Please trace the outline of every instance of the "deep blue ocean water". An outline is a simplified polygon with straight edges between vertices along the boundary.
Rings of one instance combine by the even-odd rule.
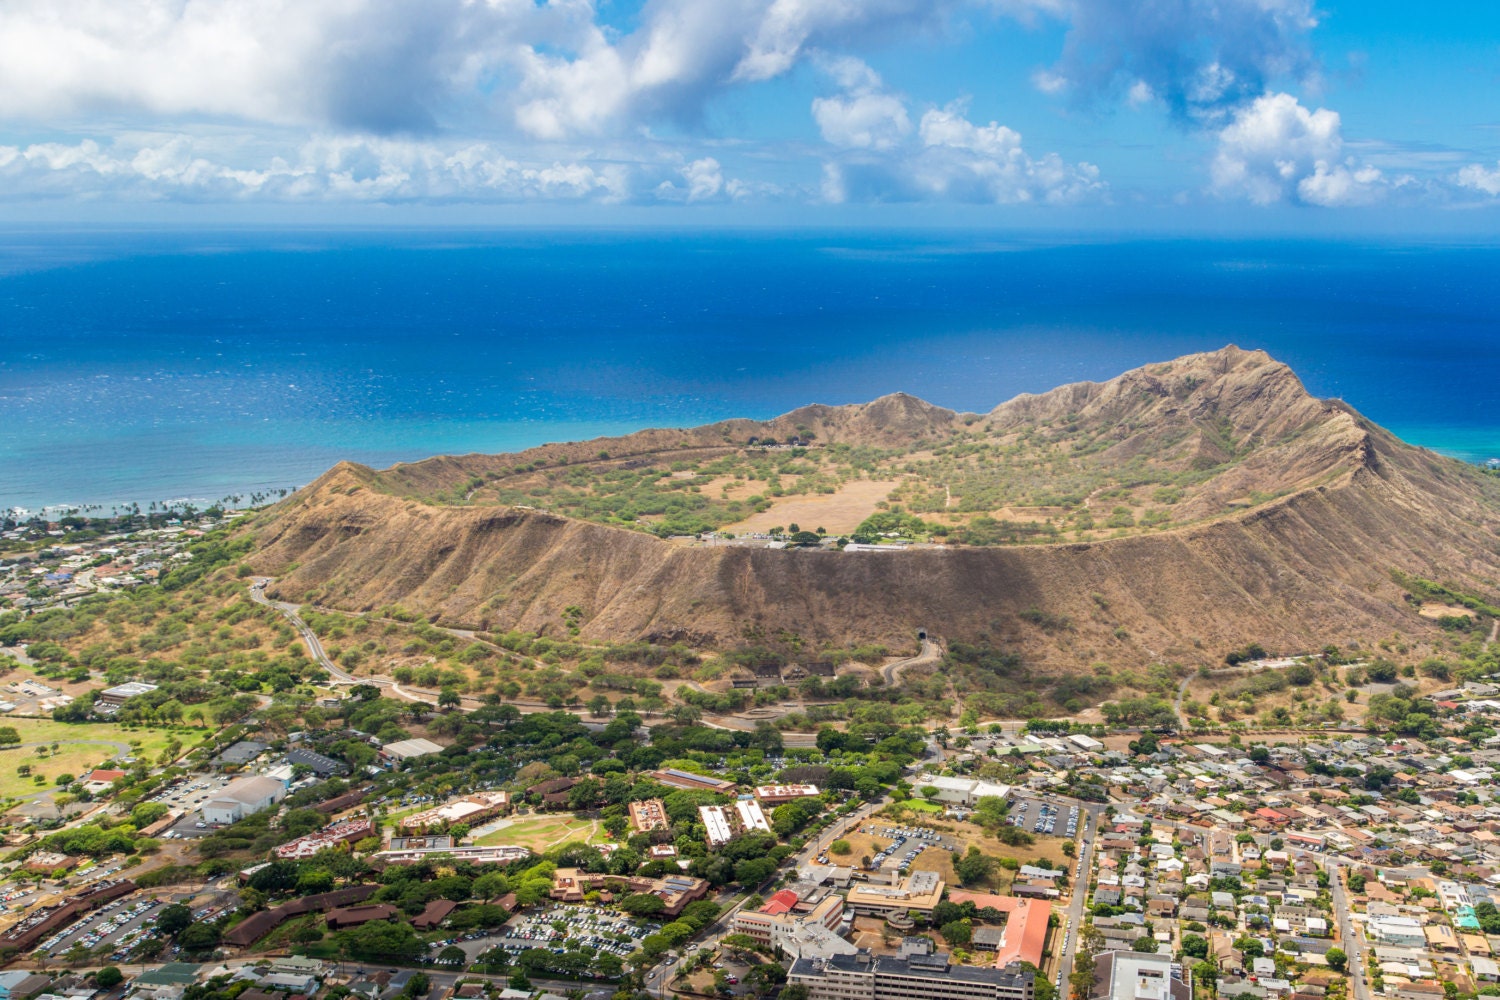
[[[1265,349],[1294,367],[1315,394],[1340,397],[1409,440],[1473,461],[1500,454],[1500,248],[1363,242],[1037,239],[948,234],[832,233],[780,235],[649,232],[92,232],[0,233],[0,507],[204,499],[306,483],[341,457],[378,465],[445,452],[500,451],[651,426],[686,426],[732,416],[767,417],[809,402],[848,403],[900,389],[951,408],[983,411],[1020,392],[1038,391],[1229,343]]]

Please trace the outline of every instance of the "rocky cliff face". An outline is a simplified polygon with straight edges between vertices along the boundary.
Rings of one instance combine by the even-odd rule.
[[[1034,663],[1063,670],[1102,659],[1121,665],[1168,657],[1191,663],[1218,661],[1226,650],[1253,640],[1286,651],[1430,632],[1435,626],[1413,613],[1390,578],[1392,569],[1458,583],[1488,594],[1500,590],[1500,480],[1401,442],[1340,403],[1313,399],[1290,370],[1259,353],[1228,348],[1004,403],[986,415],[959,415],[902,394],[850,407],[809,406],[769,422],[733,421],[685,431],[649,430],[621,439],[544,447],[522,455],[443,458],[378,472],[346,463],[255,520],[257,570],[280,576],[279,593],[358,610],[396,604],[459,624],[557,632],[565,607],[584,608],[583,638],[680,639],[708,645],[737,642],[749,626],[791,630],[818,644],[881,641],[907,648],[917,626],[949,639],[986,635],[1021,648]],[[678,546],[650,536],[519,508],[440,506],[416,498],[472,476],[543,456],[551,462],[738,447],[747,437],[812,433],[818,442],[906,446],[960,432],[1001,437],[1023,431],[1078,442],[1101,466],[1121,465],[1144,453],[1184,469],[1213,470],[1186,501],[1205,520],[1161,533],[1099,542],[867,554]],[[1068,627],[1040,628],[1036,609]]]

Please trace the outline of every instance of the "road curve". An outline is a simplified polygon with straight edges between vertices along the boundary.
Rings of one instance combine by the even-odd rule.
[[[274,578],[256,577],[251,580],[250,597],[254,602],[273,608],[285,617],[298,632],[313,659],[331,675],[336,683],[350,684],[367,683],[378,685],[386,685],[392,682],[381,679],[359,679],[339,667],[328,657],[316,635],[300,616],[298,606],[287,602],[273,601],[266,596],[265,588]]]
[[[889,687],[895,687],[899,682],[900,674],[909,667],[920,666],[934,663],[941,659],[942,650],[936,643],[924,637],[921,641],[921,649],[917,656],[887,664],[880,669],[885,683]]]

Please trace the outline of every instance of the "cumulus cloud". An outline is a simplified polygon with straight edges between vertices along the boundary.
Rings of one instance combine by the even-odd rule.
[[[1497,162],[1495,168],[1491,169],[1479,164],[1468,165],[1459,170],[1452,179],[1459,188],[1493,197],[1500,197],[1500,162]]]
[[[903,141],[913,131],[904,101],[897,96],[884,92],[879,76],[859,59],[845,58],[830,64],[828,71],[843,88],[843,94],[817,98],[812,102],[812,112],[824,140],[844,148],[891,149]]]
[[[1277,79],[1307,75],[1314,66],[1306,36],[1317,23],[1311,0],[1167,0],[1130,4],[1110,0],[1063,0],[1064,15],[1070,23],[1061,59],[1035,80],[1046,93],[1066,92],[1083,105],[1125,97],[1133,102],[1148,94],[1160,98],[1178,121],[1195,126],[1220,126],[1238,109],[1266,91]]]
[[[1097,167],[1087,163],[1069,165],[1054,153],[1035,160],[1024,150],[1020,133],[995,121],[981,126],[969,120],[964,101],[924,111],[914,132],[905,100],[884,88],[877,74],[858,61],[845,59],[829,66],[829,73],[844,89],[839,95],[815,99],[811,110],[825,140],[842,151],[824,166],[823,197],[830,202],[944,200],[997,204],[1074,202],[1104,193]]]
[[[1261,206],[1284,201],[1329,207],[1372,203],[1384,197],[1393,185],[1379,169],[1345,154],[1339,114],[1327,109],[1309,110],[1289,93],[1269,93],[1242,109],[1218,135],[1218,151],[1211,168],[1214,187],[1221,194],[1244,197]]]

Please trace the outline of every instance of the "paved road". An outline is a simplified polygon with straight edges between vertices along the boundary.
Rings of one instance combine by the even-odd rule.
[[[1081,867],[1076,868],[1080,875],[1072,880],[1072,894],[1065,921],[1066,933],[1070,935],[1067,947],[1062,949],[1059,964],[1059,984],[1058,993],[1060,997],[1069,995],[1068,978],[1071,974],[1076,953],[1077,936],[1082,925],[1086,899],[1092,870],[1093,852],[1098,839],[1099,822],[1104,810],[1104,805],[1079,802],[1080,814],[1079,836],[1076,840]]]
[[[366,683],[385,686],[393,683],[385,679],[359,679],[338,667],[326,654],[317,636],[300,617],[298,606],[287,602],[273,601],[266,596],[265,588],[274,578],[258,577],[252,579],[250,598],[257,603],[273,608],[286,617],[300,635],[309,652],[317,663],[330,673],[337,683],[349,684]]]
[[[942,658],[942,650],[936,643],[929,639],[923,638],[921,642],[921,649],[917,656],[887,664],[880,669],[887,687],[894,687],[899,683],[900,675],[907,668],[935,663]]]
[[[1340,944],[1348,959],[1348,976],[1351,984],[1353,1000],[1370,1000],[1368,987],[1365,981],[1365,946],[1351,918],[1351,908],[1344,886],[1345,870],[1341,867],[1332,867],[1330,886],[1333,910],[1337,917],[1339,928]]]

